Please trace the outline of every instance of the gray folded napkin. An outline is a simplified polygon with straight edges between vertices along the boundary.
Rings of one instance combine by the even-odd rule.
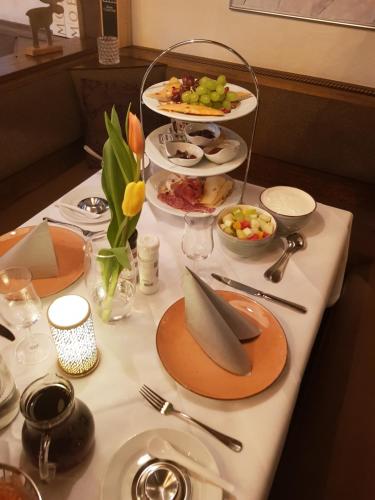
[[[57,276],[59,271],[54,248],[47,221],[43,221],[25,236],[4,254],[0,258],[0,268],[4,269],[8,267],[19,266],[27,267],[30,271],[33,278],[45,278]]]
[[[248,340],[256,337],[261,333],[258,325],[247,320],[233,307],[221,297],[193,272],[186,267],[183,282],[185,301],[185,319],[188,330],[206,353],[211,358],[220,366],[233,373],[240,375],[247,375],[251,370],[251,364],[240,340]]]

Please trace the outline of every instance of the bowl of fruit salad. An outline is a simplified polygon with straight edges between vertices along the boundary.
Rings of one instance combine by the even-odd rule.
[[[253,252],[264,248],[273,240],[277,227],[276,221],[272,215],[263,209],[249,205],[235,205],[227,207],[220,212],[217,217],[217,229],[220,241],[227,249],[242,257],[252,256]]]
[[[208,146],[211,143],[219,138],[220,134],[220,127],[214,123],[200,123],[190,123],[186,126],[184,131],[186,138],[188,142],[196,145],[202,147]]]

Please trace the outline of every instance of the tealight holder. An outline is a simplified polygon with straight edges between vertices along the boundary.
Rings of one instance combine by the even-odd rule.
[[[80,377],[89,374],[95,369],[99,362],[99,352],[97,348],[92,316],[89,303],[86,299],[78,295],[65,295],[54,300],[49,307],[47,314],[49,325],[53,338],[57,352],[58,361],[61,368],[66,374],[76,377]]]

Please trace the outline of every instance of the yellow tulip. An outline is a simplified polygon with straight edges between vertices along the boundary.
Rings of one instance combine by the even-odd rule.
[[[126,185],[122,206],[122,210],[124,215],[130,217],[134,216],[140,212],[145,198],[145,186],[144,181],[140,181],[136,182],[131,182]]]
[[[143,130],[140,122],[137,116],[131,112],[129,112],[128,117],[128,142],[129,146],[133,153],[135,153],[138,157],[142,157],[144,153],[145,144]]]

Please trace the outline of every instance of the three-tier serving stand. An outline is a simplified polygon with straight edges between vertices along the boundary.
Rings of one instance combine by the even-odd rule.
[[[233,204],[244,202],[245,189],[249,173],[252,149],[257,118],[259,101],[259,88],[254,70],[244,58],[236,51],[230,47],[220,42],[204,39],[189,39],[172,45],[157,56],[148,67],[142,79],[140,91],[140,119],[143,126],[143,105],[164,116],[187,122],[222,122],[236,119],[251,113],[254,119],[250,120],[248,144],[241,137],[229,129],[222,127],[229,139],[236,139],[240,141],[240,149],[236,158],[230,162],[220,165],[213,164],[207,160],[202,160],[196,167],[179,167],[169,161],[164,157],[159,140],[159,136],[168,132],[169,125],[165,125],[150,133],[146,139],[146,153],[152,163],[163,169],[182,175],[198,177],[206,177],[230,172],[246,162],[245,173],[240,189],[232,194],[229,201]],[[179,113],[172,113],[158,109],[156,99],[147,98],[147,93],[163,84],[156,84],[145,90],[145,85],[148,77],[154,66],[166,55],[178,48],[191,44],[211,44],[225,49],[236,56],[244,65],[249,72],[250,80],[254,87],[254,91],[249,99],[241,102],[239,107],[229,113],[219,117],[210,116],[190,115]],[[231,90],[247,90],[240,87],[231,85]],[[149,196],[149,201],[155,204],[156,197],[151,200]]]

